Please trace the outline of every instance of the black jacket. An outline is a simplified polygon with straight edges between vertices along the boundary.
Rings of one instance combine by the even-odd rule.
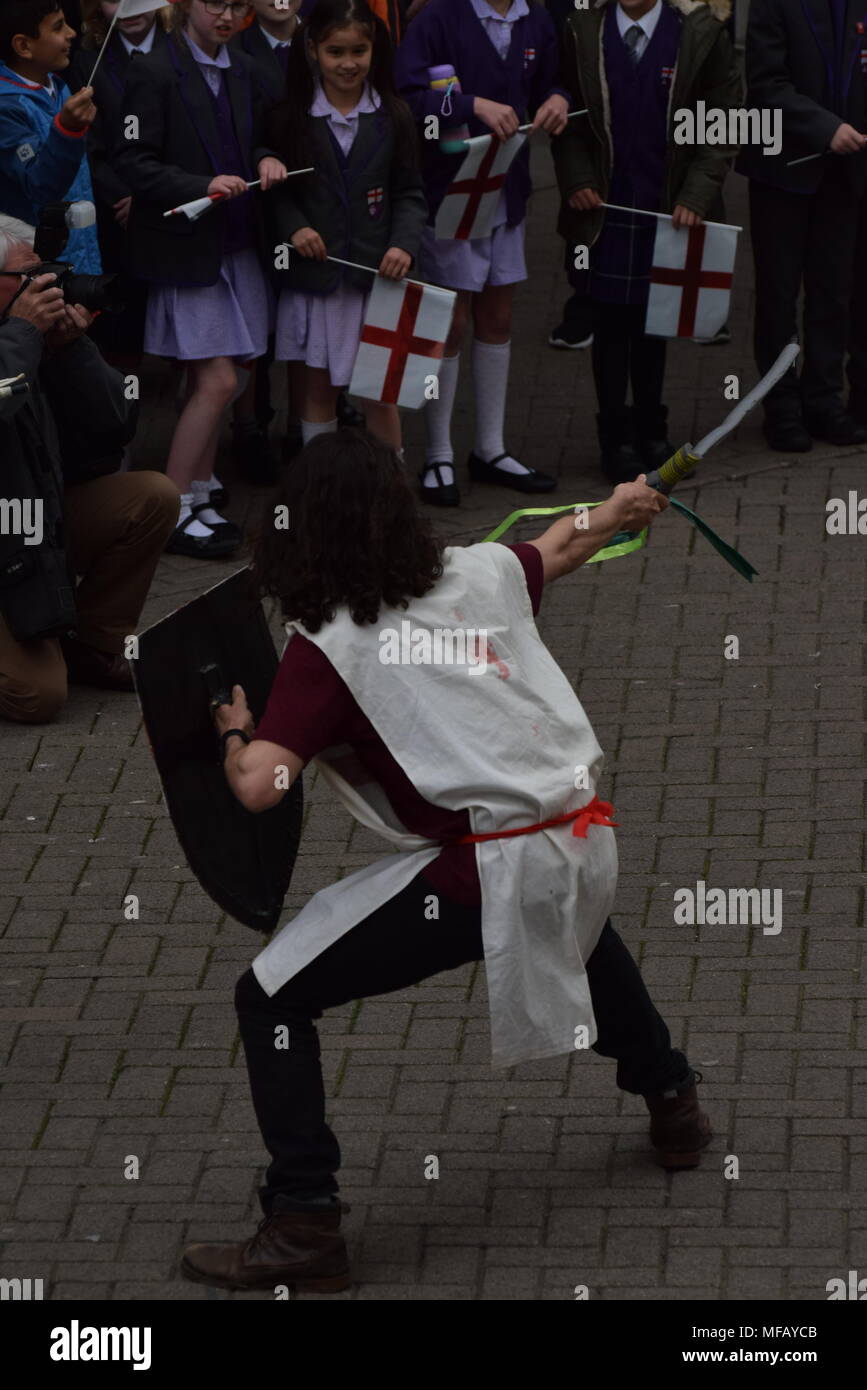
[[[815,193],[831,160],[845,168],[857,192],[867,187],[867,153],[843,156],[831,155],[789,168],[788,161],[826,150],[842,120],[864,133],[867,126],[867,0],[847,0],[841,87],[835,91],[835,32],[828,0],[751,0],[746,42],[747,107],[782,109],[783,148],[779,155],[766,157],[758,146],[743,150],[736,165],[738,172],[792,192]]]
[[[218,204],[201,219],[191,223],[185,216],[163,217],[167,209],[206,195],[213,176],[223,173],[213,102],[210,90],[185,42],[171,35],[161,49],[129,64],[123,98],[124,118],[116,135],[114,162],[120,176],[132,191],[133,199],[127,230],[126,260],[131,273],[150,283],[167,286],[207,286],[217,282],[222,258],[224,211]],[[247,166],[244,176],[253,181],[260,159],[274,152],[263,144],[267,105],[247,56],[230,48],[231,66],[222,73],[228,88],[236,131]],[[132,116],[138,123],[137,138],[126,139],[123,131]],[[250,194],[258,210],[262,194],[255,191]]]
[[[314,174],[288,180],[275,190],[272,206],[275,245],[288,244],[293,233],[308,225],[323,238],[329,254],[377,269],[386,250],[395,245],[415,259],[428,213],[420,170],[401,162],[395,151],[395,132],[389,116],[382,109],[358,115],[358,132],[346,160],[329,132],[327,117],[307,117]],[[290,248],[287,268],[275,270],[278,287],[318,294],[332,293],[342,282],[367,291],[372,287],[371,275],[332,263],[303,258]]]
[[[30,499],[42,501],[42,544],[25,546],[22,536],[0,534],[0,609],[14,637],[23,640],[56,635],[69,629],[75,622],[74,578],[69,569],[63,523],[63,485],[82,482],[117,471],[124,446],[135,433],[136,406],[125,398],[123,377],[103,360],[98,350],[86,335],[51,356],[45,355],[43,335],[25,320],[13,317],[0,322],[0,379],[25,372],[31,391],[0,400],[0,494],[6,499]]]
[[[268,41],[258,22],[255,21],[232,40],[229,45],[231,50],[239,49],[253,62],[255,79],[259,84],[267,103],[272,106],[282,99],[285,93],[286,79],[279,60],[274,49]],[[301,30],[296,26],[295,34],[300,36]]]
[[[99,246],[104,268],[108,270],[122,269],[125,234],[114,218],[114,204],[132,191],[118,173],[113,154],[114,143],[126,110],[123,99],[126,72],[132,60],[116,30],[111,37],[94,79],[94,100],[98,115],[86,134],[86,145],[98,217]],[[87,84],[99,50],[79,48],[64,78],[73,94]],[[153,52],[166,43],[166,34],[158,23],[154,27]],[[145,55],[134,61],[142,62]]]

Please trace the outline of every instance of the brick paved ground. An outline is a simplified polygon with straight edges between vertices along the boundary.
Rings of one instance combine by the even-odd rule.
[[[331,1110],[343,1145],[347,1228],[359,1283],[342,1298],[571,1300],[577,1283],[603,1299],[823,1299],[828,1278],[867,1266],[867,1098],[860,928],[863,821],[863,539],[826,537],[823,503],[862,482],[863,455],[820,447],[793,464],[764,452],[755,417],[703,467],[701,486],[681,493],[753,560],[761,577],[750,589],[671,513],[641,555],[581,572],[546,597],[540,629],[582,696],[609,759],[605,787],[619,809],[622,872],[616,919],[678,1041],[702,1070],[717,1137],[701,1171],[667,1178],[648,1159],[642,1103],[615,1090],[613,1065],[589,1054],[496,1072],[490,1069],[484,974],[473,967],[328,1015],[321,1026]],[[77,690],[56,726],[2,729],[2,1046],[8,1058],[0,1101],[2,1275],[45,1278],[55,1299],[222,1299],[177,1277],[178,1255],[187,1240],[249,1234],[264,1154],[252,1114],[230,996],[257,938],[219,915],[186,870],[162,804],[134,698]],[[596,498],[589,359],[544,345],[563,295],[549,165],[541,158],[530,239],[531,283],[519,296],[509,439],[518,456],[560,474],[554,503]],[[671,354],[672,437],[693,440],[722,416],[724,374],[750,379],[748,250],[742,247],[731,347],[708,350],[676,343]],[[306,832],[287,907],[380,852],[308,774]],[[673,926],[672,892],[703,878],[711,885],[781,888],[785,915],[779,936],[746,927]],[[169,556],[162,562],[145,617],[152,621],[229,571]],[[444,525],[458,539],[477,539],[515,505],[514,494],[476,487]],[[157,367],[147,386],[152,407],[138,462],[159,462],[172,421],[166,373]],[[141,921],[125,922],[121,902],[129,891],[141,896]],[[465,391],[457,415],[462,450],[471,445]],[[257,502],[236,488],[236,517],[247,517]],[[732,184],[731,211],[744,220],[740,180]],[[424,1180],[425,1156],[439,1156],[439,1180]],[[740,637],[740,660],[723,657],[728,634]],[[124,1179],[126,1156],[140,1158],[140,1180]],[[739,1179],[724,1178],[725,1155],[738,1156]]]

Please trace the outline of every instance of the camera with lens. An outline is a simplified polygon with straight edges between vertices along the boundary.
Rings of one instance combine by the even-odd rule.
[[[54,288],[61,288],[65,304],[79,304],[92,313],[104,311],[119,312],[124,308],[125,290],[122,277],[115,273],[97,275],[76,273],[70,264],[59,259],[65,247],[70,229],[92,226],[96,220],[94,205],[88,201],[72,202],[65,201],[48,204],[42,208],[34,240],[34,251],[40,258],[40,264],[28,268],[26,274],[29,279],[52,272],[56,277]]]

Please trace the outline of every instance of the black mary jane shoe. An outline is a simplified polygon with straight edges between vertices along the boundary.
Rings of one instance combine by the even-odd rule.
[[[234,553],[240,542],[240,536],[236,539],[217,533],[224,528],[211,528],[211,534],[205,538],[187,535],[187,528],[195,518],[193,513],[177,526],[165,545],[165,552],[201,559],[219,558]]]
[[[207,526],[223,539],[230,540],[236,545],[240,544],[243,538],[242,530],[233,522],[221,517],[219,522],[202,521],[201,524]],[[212,507],[213,503],[209,501],[195,505],[192,509],[192,517],[198,519],[201,512]]]
[[[505,452],[486,462],[474,453],[470,453],[468,460],[468,469],[472,480],[503,486],[519,492],[529,494],[550,492],[557,487],[557,479],[551,476],[533,469],[524,474],[516,474],[500,469],[496,466],[499,461],[512,456]]]
[[[447,466],[453,468],[452,464],[429,463],[425,465],[420,474],[420,490],[423,500],[432,505],[445,507],[450,506],[458,506],[460,502],[460,493],[456,483],[444,483],[441,468]],[[437,482],[434,486],[424,484],[424,476],[429,471],[435,471]]]

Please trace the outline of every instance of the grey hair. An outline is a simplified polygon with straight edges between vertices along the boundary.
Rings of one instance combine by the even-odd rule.
[[[15,218],[5,214],[0,214],[0,268],[5,268],[10,253],[16,244],[24,244],[32,248],[35,237],[35,229],[27,224]]]

